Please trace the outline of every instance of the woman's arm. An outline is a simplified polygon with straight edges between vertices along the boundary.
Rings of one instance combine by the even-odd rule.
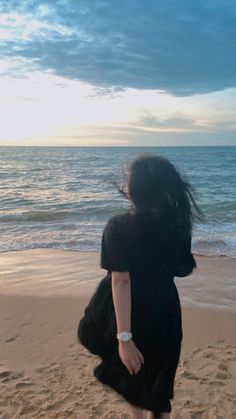
[[[129,272],[112,272],[112,293],[115,311],[117,327],[117,333],[124,331],[131,332],[131,283],[130,276]],[[141,363],[144,363],[143,355],[138,349],[132,339],[127,342],[119,341],[119,355],[122,361],[132,375],[134,373],[136,374],[141,368]]]
[[[112,293],[115,311],[116,317],[117,329],[117,333],[124,331],[131,332],[131,285],[130,276],[129,272],[112,272]]]

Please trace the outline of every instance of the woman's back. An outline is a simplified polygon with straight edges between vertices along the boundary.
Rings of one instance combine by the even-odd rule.
[[[150,215],[138,211],[128,210],[127,212],[111,217],[105,227],[103,234],[101,260],[101,267],[111,271],[115,269],[111,264],[112,259],[117,259],[120,264],[130,272],[131,278],[135,276],[143,279],[147,278],[151,281],[164,280],[178,275],[181,265],[188,263],[188,267],[186,274],[191,273],[193,268],[196,266],[191,251],[191,236],[178,230],[176,226],[171,225],[167,217],[163,216],[158,219],[154,219]]]
[[[191,251],[191,237],[187,244],[185,236],[177,233],[177,229],[169,224],[165,216],[155,221],[150,215],[136,211],[130,210],[125,213],[111,217],[105,226],[102,239],[101,260],[101,267],[107,270],[111,280],[111,271],[128,271],[131,279],[132,320],[132,329],[139,347],[144,351],[152,349],[156,352],[157,348],[156,337],[157,333],[164,341],[169,329],[168,323],[172,322],[179,342],[182,338],[182,327],[180,317],[180,304],[177,290],[174,281],[175,275],[185,276],[191,273],[196,264]],[[108,335],[111,345],[115,347],[115,318],[112,304],[109,311],[110,318]]]

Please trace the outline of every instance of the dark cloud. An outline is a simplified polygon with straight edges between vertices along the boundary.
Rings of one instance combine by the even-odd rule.
[[[14,37],[15,28],[11,28],[12,38],[3,42],[1,47],[2,57],[24,57],[46,71],[50,69],[58,75],[87,82],[101,88],[122,88],[131,87],[141,89],[156,89],[166,91],[176,95],[189,95],[214,91],[236,86],[236,4],[234,0],[145,0],[110,0],[90,1],[86,0],[49,1],[39,2],[34,0],[18,1],[0,1],[0,13],[20,13],[26,17],[26,22],[35,19],[46,24],[25,35],[18,34]]]

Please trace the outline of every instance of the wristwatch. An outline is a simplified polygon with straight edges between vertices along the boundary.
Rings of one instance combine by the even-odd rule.
[[[123,331],[124,332],[117,333],[117,339],[122,341],[125,342],[129,341],[132,337],[132,333],[131,332]]]

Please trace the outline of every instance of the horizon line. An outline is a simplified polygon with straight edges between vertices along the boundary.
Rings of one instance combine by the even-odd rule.
[[[201,145],[121,145],[89,145],[8,145],[2,144],[4,145],[0,145],[0,148],[7,147],[20,147],[24,148],[25,147],[38,148],[42,147],[49,148],[63,148],[67,147],[68,148],[136,148],[157,147],[161,147],[159,148],[166,147],[197,147],[236,147],[236,144],[229,144]]]

